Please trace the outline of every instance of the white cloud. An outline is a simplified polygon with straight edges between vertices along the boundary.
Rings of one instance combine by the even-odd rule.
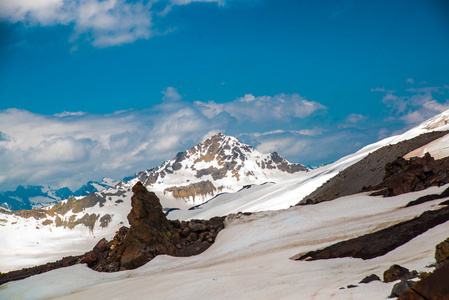
[[[302,135],[313,136],[315,136],[323,134],[326,130],[322,128],[315,127],[312,129],[305,129],[297,131],[296,132]]]
[[[137,171],[156,166],[175,155],[176,153],[194,145],[208,132],[214,128],[202,114],[190,107],[185,107],[185,103],[179,102],[178,106],[162,107],[157,110],[127,111],[106,115],[78,114],[58,114],[50,117],[16,109],[0,111],[0,166],[0,190],[13,189],[19,184],[63,186],[67,185],[71,188],[77,188],[90,180],[99,180],[105,176],[119,178],[132,174]]]
[[[416,81],[412,78],[408,78],[407,77],[406,82],[409,83],[413,85],[415,82]]]
[[[326,131],[326,130],[322,128],[315,127],[312,129],[292,130],[283,130],[279,129],[261,133],[244,133],[240,135],[248,135],[256,138],[265,136],[282,134],[284,133],[288,133],[298,135],[311,136],[315,136],[320,135]]]
[[[164,94],[163,99],[165,101],[177,101],[181,99],[182,98],[180,94],[178,93],[177,89],[176,89],[172,87],[167,87],[166,89],[162,91],[163,96]]]
[[[105,47],[130,43],[140,39],[147,39],[157,34],[152,22],[154,13],[152,6],[157,0],[134,1],[126,0],[12,0],[0,0],[0,20],[5,20],[12,23],[24,23],[29,26],[74,25],[74,32],[71,38],[73,43],[82,37],[89,41],[96,47]],[[159,13],[159,17],[167,14],[174,5],[186,5],[193,2],[215,2],[223,6],[225,1],[217,0],[175,0],[165,3],[164,13]],[[76,51],[76,46],[71,49]]]
[[[447,89],[445,85],[442,87],[430,87],[412,88],[405,90],[408,94],[405,96],[396,95],[396,91],[387,91],[387,94],[382,98],[382,102],[391,108],[390,113],[390,119],[398,119],[403,121],[410,126],[416,125],[432,117],[437,114],[449,109],[449,100],[443,103],[434,99],[433,94],[444,95]]]
[[[353,123],[357,123],[365,118],[363,115],[359,114],[351,113],[353,114],[348,115],[346,119],[345,120],[346,122]]]
[[[282,122],[289,122],[291,119],[298,118],[302,119],[320,110],[326,110],[326,106],[314,101],[309,101],[297,94],[280,94],[273,96],[262,96],[256,97],[252,94],[248,94],[243,97],[237,99],[231,102],[217,103],[213,101],[205,102],[196,101],[195,105],[206,117],[213,118],[222,113],[225,113],[241,122],[246,121],[257,122],[265,122],[270,120],[274,120]]]
[[[73,112],[65,111],[61,113],[54,114],[54,116],[59,117],[64,117],[77,116],[81,116],[87,113],[83,112],[80,111],[78,112]]]

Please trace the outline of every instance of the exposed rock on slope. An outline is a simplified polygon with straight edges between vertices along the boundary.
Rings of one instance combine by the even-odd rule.
[[[449,274],[449,265],[448,265],[436,270],[430,275],[418,282],[411,288],[406,291],[397,299],[401,300],[421,300],[425,299],[438,300],[449,300],[449,286],[448,282]]]
[[[183,200],[191,204],[201,204],[221,192],[235,192],[245,185],[252,184],[259,184],[270,181],[282,180],[291,176],[295,173],[309,170],[305,166],[298,164],[291,164],[276,152],[269,154],[262,154],[250,146],[242,143],[237,139],[220,133],[209,138],[203,142],[183,152],[178,153],[174,159],[164,162],[161,166],[141,172],[137,174],[138,179],[158,194]]]
[[[448,282],[449,274],[449,238],[436,246],[435,257],[437,264],[437,268],[434,272],[423,278],[399,297],[400,300],[420,300],[422,299],[449,300],[449,286]]]
[[[449,205],[440,209],[431,211],[426,211],[419,216],[411,220],[405,221],[384,229],[362,236],[337,243],[323,249],[312,251],[300,256],[297,260],[314,260],[334,258],[349,257],[368,259],[374,258],[385,254],[408,242],[415,237],[438,225],[449,221]]]
[[[154,193],[149,192],[139,181],[133,188],[132,205],[132,209],[128,217],[130,228],[122,244],[117,250],[117,256],[120,257],[120,263],[121,269],[134,269],[144,264],[159,254],[174,254],[175,250],[173,242],[176,238],[175,233],[165,217],[159,200]]]
[[[360,192],[364,186],[373,186],[381,183],[385,173],[385,165],[398,157],[401,157],[413,150],[434,140],[446,134],[448,131],[437,131],[420,135],[414,138],[381,148],[371,153],[363,159],[347,168],[334,177],[329,180],[316,190],[299,202],[300,205],[308,204],[312,204],[335,199],[339,197],[350,195]]]
[[[188,256],[198,254],[207,249],[215,240],[216,235],[224,228],[224,217],[212,219],[208,221],[200,220],[193,220],[189,222],[174,220],[168,221],[162,211],[162,207],[156,195],[145,188],[139,181],[133,188],[132,209],[128,217],[130,228],[122,227],[116,234],[113,240],[109,242],[104,239],[99,242],[91,252],[87,253],[83,261],[90,267],[98,271],[110,272],[129,269],[134,269],[146,263],[159,254],[166,254],[176,256]]]
[[[431,186],[440,186],[449,183],[449,158],[445,158],[436,160],[427,153],[423,158],[417,157],[406,160],[400,157],[385,166],[385,177],[381,183],[373,187],[365,188],[365,190],[381,190],[372,194],[373,195],[393,196],[415,191],[423,190]]]

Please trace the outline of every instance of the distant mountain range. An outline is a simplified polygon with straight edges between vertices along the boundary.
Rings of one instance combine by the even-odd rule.
[[[90,181],[77,190],[73,192],[67,186],[59,189],[51,189],[50,187],[38,186],[27,186],[25,187],[20,185],[13,191],[0,192],[0,206],[9,210],[33,209],[50,205],[62,200],[72,197],[86,196],[92,193],[100,191],[104,189],[112,187],[120,181],[108,178],[104,178],[101,182]]]

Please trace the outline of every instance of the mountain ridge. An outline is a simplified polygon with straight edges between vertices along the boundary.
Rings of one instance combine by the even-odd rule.
[[[166,161],[158,167],[137,173],[137,179],[150,189],[158,191],[165,196],[183,200],[191,204],[202,203],[222,192],[235,192],[244,186],[250,184],[259,184],[269,181],[282,180],[297,172],[306,172],[310,170],[303,165],[289,162],[276,152],[268,154],[262,154],[252,147],[241,142],[237,138],[220,133],[211,137],[189,149],[176,155],[174,159]]]

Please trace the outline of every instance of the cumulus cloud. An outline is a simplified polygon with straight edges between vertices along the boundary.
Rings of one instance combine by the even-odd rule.
[[[353,114],[348,115],[346,119],[345,120],[346,122],[353,123],[357,123],[365,118],[364,117],[364,116],[360,114],[351,113]]]
[[[442,87],[424,87],[407,89],[406,94],[398,95],[396,91],[387,91],[385,95],[383,96],[382,101],[386,106],[390,108],[390,119],[398,119],[404,121],[406,124],[411,126],[416,125],[437,114],[449,109],[449,99],[444,100],[440,99],[445,96],[449,88],[444,86]],[[435,94],[440,98],[435,100]]]
[[[213,118],[220,114],[225,113],[239,121],[263,122],[274,120],[282,122],[288,122],[292,119],[297,118],[303,119],[317,111],[328,109],[323,105],[314,101],[309,101],[297,94],[280,94],[273,96],[262,96],[256,97],[252,94],[248,94],[243,97],[237,99],[231,102],[221,103],[215,103],[214,101],[204,102],[196,101],[195,105],[206,117]]]
[[[56,187],[66,185],[72,188],[77,188],[89,180],[99,180],[105,176],[119,178],[132,174],[137,171],[156,166],[176,153],[194,145],[211,129],[207,122],[207,118],[194,109],[181,105],[176,108],[172,107],[168,110],[150,111],[129,111],[106,115],[79,114],[46,116],[16,109],[0,111],[0,166],[0,190],[13,189],[19,184],[43,185],[48,184]]]
[[[0,0],[0,19],[13,23],[23,23],[29,26],[74,25],[74,31],[71,39],[72,43],[82,37],[88,40],[96,47],[105,47],[134,42],[138,39],[148,39],[159,32],[154,28],[153,17],[156,12],[160,16],[167,14],[174,5],[186,5],[192,2],[215,2],[222,6],[225,2],[221,0],[176,0],[164,2],[163,13],[153,10],[153,4],[158,0],[144,0],[140,1],[120,0],[16,0]]]
[[[313,165],[332,162],[346,154],[354,152],[360,149],[364,144],[364,140],[366,140],[366,136],[365,132],[355,131],[352,129],[345,129],[336,131],[324,131],[319,135],[304,135],[289,131],[274,133],[267,135],[251,136],[250,141],[252,145],[256,145],[256,149],[263,153],[277,152],[290,161],[305,164],[309,164]]]
[[[162,91],[163,96],[164,94],[163,99],[165,101],[177,101],[181,99],[182,98],[180,94],[178,93],[177,89],[176,89],[172,87],[167,87],[166,89]]]
[[[260,128],[260,122],[267,122],[269,130],[263,133],[250,133],[244,141],[253,145],[259,145],[262,151],[276,149],[292,153],[299,150],[305,142],[297,138],[309,138],[322,134],[325,130],[318,127],[295,130],[291,128],[295,120],[303,118],[326,107],[316,102],[309,101],[296,94],[292,95],[260,96],[246,95],[233,101],[218,104],[214,102],[205,103],[201,102],[192,103],[183,100],[178,91],[172,87],[168,87],[162,91],[163,102],[149,109],[121,111],[105,115],[66,111],[52,115],[42,115],[19,109],[11,109],[0,111],[0,166],[0,190],[15,189],[17,185],[48,185],[59,187],[66,185],[70,188],[78,188],[90,180],[100,180],[104,177],[121,178],[147,168],[154,167],[171,158],[178,152],[186,150],[211,135],[220,132],[233,135],[241,134],[241,129]],[[275,128],[273,120],[280,120],[287,129],[281,127]],[[284,138],[284,142],[274,142],[280,135]]]

